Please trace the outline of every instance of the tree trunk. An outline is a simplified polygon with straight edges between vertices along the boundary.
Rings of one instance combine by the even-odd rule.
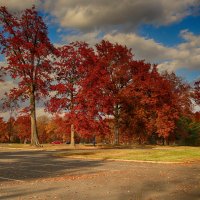
[[[75,135],[74,126],[75,125],[71,124],[71,140],[70,145],[73,147],[75,147]]]
[[[13,131],[12,133],[13,127],[12,122],[12,118],[11,114],[9,120],[8,133],[8,140],[9,144],[11,141],[12,143],[11,138],[13,135]]]
[[[70,143],[71,147],[75,147],[75,134],[74,125],[72,121],[71,128],[71,140],[70,138],[71,142]],[[73,113],[74,103],[74,98],[73,91],[71,91],[70,94],[70,112]]]
[[[27,138],[24,139],[24,144],[28,143],[27,142]]]
[[[120,105],[116,104],[114,110],[115,108],[114,115],[114,143],[115,145],[119,145],[119,106]]]
[[[38,133],[37,129],[36,116],[35,99],[35,94],[34,89],[31,90],[30,99],[31,115],[31,145],[39,147],[37,146],[41,146],[38,139]]]
[[[117,124],[116,122],[114,129],[114,143],[115,145],[119,145],[119,129]]]
[[[163,136],[162,138],[162,144],[164,147],[165,144],[165,140]]]

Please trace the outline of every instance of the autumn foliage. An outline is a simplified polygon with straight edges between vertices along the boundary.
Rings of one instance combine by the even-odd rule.
[[[34,7],[31,9],[27,9],[20,14],[22,15],[14,15],[8,11],[5,7],[0,7],[0,21],[1,25],[0,36],[0,47],[1,53],[5,55],[7,62],[7,66],[3,66],[3,70],[12,78],[17,80],[17,86],[11,90],[9,95],[12,96],[12,100],[20,99],[23,103],[25,100],[29,100],[29,109],[31,120],[31,144],[34,145],[39,146],[38,136],[36,123],[35,104],[37,99],[48,94],[48,89],[51,78],[52,66],[51,66],[49,57],[54,53],[54,48],[47,36],[47,28],[41,17],[38,14]]]
[[[4,121],[2,117],[0,119],[0,141],[3,142],[7,142],[8,141],[7,132],[7,125],[5,121]]]
[[[55,48],[51,43],[48,37],[47,27],[34,8],[25,10],[20,16],[16,16],[8,12],[5,7],[0,7],[0,21],[2,25],[0,35],[1,53],[5,55],[7,61],[7,65],[3,67],[3,71],[13,79],[17,80],[17,85],[8,93],[9,101],[20,101],[19,105],[29,102],[26,108],[26,114],[18,115],[14,122],[13,136],[15,135],[15,141],[25,142],[29,142],[34,145],[39,145],[39,140],[43,143],[58,140],[63,142],[70,141],[73,146],[78,139],[99,137],[99,141],[113,143],[117,145],[121,143],[164,143],[175,142],[177,139],[191,137],[192,127],[198,126],[198,115],[192,114],[192,107],[191,96],[195,99],[196,103],[200,105],[200,82],[195,83],[194,91],[191,95],[191,87],[174,73],[160,73],[155,65],[145,62],[145,60],[136,60],[131,49],[125,46],[107,41],[101,41],[93,47],[84,42],[75,42]],[[48,96],[45,102],[47,112],[53,114],[51,118],[44,117],[38,118],[36,124],[36,101]],[[7,122],[0,118],[0,142],[6,142],[10,140]],[[181,128],[183,123],[187,124],[185,133]],[[198,130],[194,133],[198,136]],[[196,120],[194,125],[192,120]]]

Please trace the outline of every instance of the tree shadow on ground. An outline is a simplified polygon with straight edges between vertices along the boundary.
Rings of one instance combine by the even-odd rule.
[[[14,190],[7,191],[9,190],[6,190],[4,195],[2,196],[1,194],[0,199],[1,200],[10,199],[18,197],[20,199],[25,196],[27,195],[31,195],[34,197],[32,198],[37,198],[38,200],[38,195],[42,194],[40,193],[49,192],[51,189],[51,191],[53,190],[57,190],[57,189],[55,186],[54,188],[52,187],[49,189],[38,189],[37,191],[29,190],[25,191],[27,190],[17,188],[13,191]],[[4,190],[1,190],[1,193],[4,193]]]
[[[101,166],[102,161],[98,160],[90,160],[90,161],[66,158],[61,158],[53,156],[51,151],[13,151],[9,152],[5,151],[0,153],[0,183],[8,181],[17,180],[25,181],[28,180],[32,180],[40,178],[57,177],[63,174],[72,175],[81,174],[87,172],[87,169],[93,169],[96,167]],[[61,153],[62,151],[56,151]]]

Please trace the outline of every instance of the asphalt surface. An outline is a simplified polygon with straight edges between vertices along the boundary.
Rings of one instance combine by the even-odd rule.
[[[166,164],[144,163],[94,160],[83,160],[68,158],[61,158],[52,156],[53,151],[36,151],[10,150],[0,149],[0,200],[3,199],[50,199],[73,200],[99,200],[103,199],[107,200],[154,200],[158,199],[164,200],[172,199],[179,200],[200,200],[200,163],[176,164]]]

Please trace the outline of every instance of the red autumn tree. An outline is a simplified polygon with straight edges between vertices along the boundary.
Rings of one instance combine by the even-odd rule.
[[[174,131],[176,127],[176,123],[179,117],[184,114],[189,113],[191,109],[191,102],[189,98],[189,86],[181,81],[182,80],[174,75],[176,74],[168,74],[160,75],[157,71],[156,66],[151,66],[150,64],[146,64],[141,60],[136,67],[135,65],[135,71],[133,75],[133,80],[130,85],[123,90],[122,95],[123,102],[122,113],[122,126],[124,134],[129,134],[138,139],[140,143],[147,140],[148,138],[155,137],[162,138],[168,141],[169,139],[174,137]]]
[[[171,88],[171,92],[174,96],[174,98],[168,98],[168,101],[171,101],[169,100],[176,102],[177,108],[178,108],[178,112],[182,115],[190,115],[191,113],[192,108],[191,95],[191,86],[180,77],[179,77],[174,73],[164,73],[162,76],[168,81]]]
[[[8,141],[7,134],[7,125],[5,121],[4,121],[2,117],[0,117],[0,142],[7,142]]]
[[[42,143],[46,143],[49,142],[49,139],[46,128],[50,120],[48,116],[42,115],[44,116],[39,116],[37,119],[38,134],[40,142]]]
[[[65,141],[70,138],[70,130],[71,126],[70,121],[66,116],[62,117],[58,115],[55,115],[47,124],[45,129],[47,133],[47,139],[48,141],[59,140],[63,142],[67,142]]]
[[[120,117],[121,103],[120,92],[131,82],[132,76],[132,71],[133,63],[131,50],[124,46],[117,44],[113,44],[108,41],[103,41],[96,45],[97,53],[97,67],[95,79],[93,79],[96,86],[94,86],[96,95],[97,103],[98,107],[100,108],[99,112],[106,116],[111,115],[114,119],[114,143],[119,145],[119,139]]]
[[[80,122],[86,119],[82,116],[85,115],[84,111],[80,107],[80,102],[86,98],[79,94],[82,89],[83,81],[87,76],[87,75],[92,69],[95,64],[95,55],[93,49],[88,47],[86,43],[75,42],[65,46],[58,48],[59,56],[58,60],[55,64],[56,82],[51,88],[56,94],[50,101],[49,106],[49,110],[52,112],[57,112],[61,111],[67,113],[69,120],[70,118],[71,130],[71,144],[73,147],[75,143],[74,140],[75,131],[76,133],[80,128]]]
[[[193,113],[193,115],[192,118],[193,116],[193,121],[200,122],[200,111]]]
[[[181,78],[176,76],[174,73],[166,73],[162,74],[154,73],[154,78],[151,82],[150,87],[151,94],[155,94],[155,102],[154,107],[152,104],[152,110],[154,110],[155,114],[154,128],[158,137],[163,139],[163,142],[169,142],[169,140],[175,140],[175,131],[177,122],[180,117],[186,115],[190,115],[191,113],[190,88],[188,84],[184,82]],[[152,95],[149,96],[152,97]]]
[[[0,141],[3,142],[12,142],[16,141],[17,138],[16,133],[15,127],[16,123],[15,122],[15,118],[11,117],[6,121],[2,120],[4,119],[0,117]]]
[[[25,143],[29,141],[30,141],[31,137],[30,139],[31,133],[31,128],[30,124],[31,124],[30,116],[28,115],[21,115],[23,116],[19,116],[16,120],[15,127],[17,136],[20,140],[21,143]]]
[[[165,79],[164,80],[168,82],[168,91],[169,91],[166,96],[163,100],[163,106],[165,106],[163,110],[164,111],[160,110],[160,122],[166,121],[164,127],[160,126],[163,130],[159,129],[163,132],[161,135],[168,143],[170,139],[171,140],[174,141],[175,139],[175,130],[178,122],[180,118],[185,117],[191,117],[192,113],[192,105],[190,93],[190,85],[185,82],[184,82],[182,78],[175,75],[177,74],[173,73],[166,73],[161,76]],[[182,134],[181,131],[180,134]],[[183,135],[184,137],[184,132]]]
[[[140,143],[142,143],[147,140],[148,136],[153,132],[155,120],[154,115],[155,110],[156,98],[157,94],[155,94],[157,90],[157,86],[154,80],[156,81],[158,77],[156,77],[157,73],[156,72],[156,68],[147,63],[143,61],[137,61],[134,65],[132,77],[132,81],[127,87],[123,89],[121,93],[122,103],[122,116],[121,118],[122,130],[125,136],[129,134],[129,139],[134,138]]]
[[[47,33],[47,28],[41,17],[38,14],[34,7],[31,9],[27,9],[19,15],[15,15],[11,13],[4,7],[0,7],[0,18],[1,28],[0,35],[1,53],[5,55],[8,65],[3,67],[6,73],[10,75],[13,79],[17,79],[18,84],[15,88],[10,91],[10,95],[15,99],[20,99],[23,101],[29,99],[29,105],[31,120],[31,144],[34,145],[39,146],[38,136],[36,122],[36,99],[37,99],[48,94],[48,89],[51,78],[51,72],[52,70],[49,58],[54,51],[54,49],[48,38]]]

